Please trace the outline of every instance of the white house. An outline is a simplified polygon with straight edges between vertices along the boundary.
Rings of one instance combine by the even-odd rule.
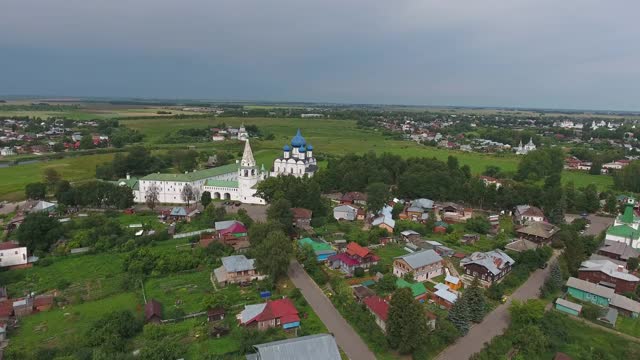
[[[0,267],[7,267],[20,265],[24,265],[28,263],[27,249],[26,247],[22,247],[17,244],[9,242],[0,243]]]
[[[441,256],[433,250],[423,250],[423,251],[412,253],[394,258],[393,267],[393,274],[398,277],[402,278],[406,273],[412,273],[415,281],[421,282],[443,274],[443,260]]]
[[[333,209],[333,215],[336,220],[344,220],[351,221],[356,220],[357,216],[357,212],[358,210],[354,207],[347,205],[340,205],[342,206],[338,206]]]
[[[524,224],[532,222],[544,222],[544,214],[542,210],[537,207],[528,205],[517,205],[515,213],[516,219],[519,223]]]

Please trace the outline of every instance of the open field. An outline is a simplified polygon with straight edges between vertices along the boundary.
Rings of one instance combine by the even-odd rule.
[[[113,311],[128,310],[133,311],[141,316],[142,310],[141,304],[133,293],[123,293],[100,300],[83,303],[32,315],[21,319],[19,329],[10,335],[11,341],[10,348],[29,351],[43,347],[72,347],[82,343],[82,339],[92,323],[105,314]]]
[[[49,168],[53,168],[59,172],[64,178],[70,181],[85,181],[95,178],[95,166],[112,160],[114,154],[100,154],[77,157],[73,157],[56,160],[19,165],[4,168],[0,168],[0,200],[15,200],[24,198],[24,188],[26,184],[41,181],[44,169]]]

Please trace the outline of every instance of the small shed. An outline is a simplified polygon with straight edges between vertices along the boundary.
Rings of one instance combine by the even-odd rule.
[[[581,305],[571,302],[561,298],[558,298],[555,303],[555,306],[556,310],[567,313],[571,315],[577,316],[581,313],[582,307]]]
[[[161,304],[157,301],[152,299],[145,304],[145,323],[160,323],[162,319],[162,308]]]
[[[360,303],[367,297],[375,295],[374,291],[366,287],[361,285],[357,285],[352,288],[353,290],[354,296],[359,304]]]
[[[213,322],[223,320],[225,316],[225,309],[219,306],[208,310],[207,313],[208,318],[208,322]]]

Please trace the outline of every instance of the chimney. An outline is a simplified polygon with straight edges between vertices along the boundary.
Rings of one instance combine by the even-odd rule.
[[[126,179],[129,180],[130,180],[130,175],[128,172],[126,175]]]
[[[618,269],[617,267],[618,272],[624,272],[624,268],[625,269],[623,265],[618,265]]]

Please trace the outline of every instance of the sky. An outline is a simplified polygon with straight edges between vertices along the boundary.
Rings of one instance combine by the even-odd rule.
[[[87,96],[198,99],[428,105],[529,107],[573,109],[640,110],[640,45],[640,27],[637,23],[640,1],[634,0],[415,0],[229,0],[3,0],[0,9],[0,95]]]

